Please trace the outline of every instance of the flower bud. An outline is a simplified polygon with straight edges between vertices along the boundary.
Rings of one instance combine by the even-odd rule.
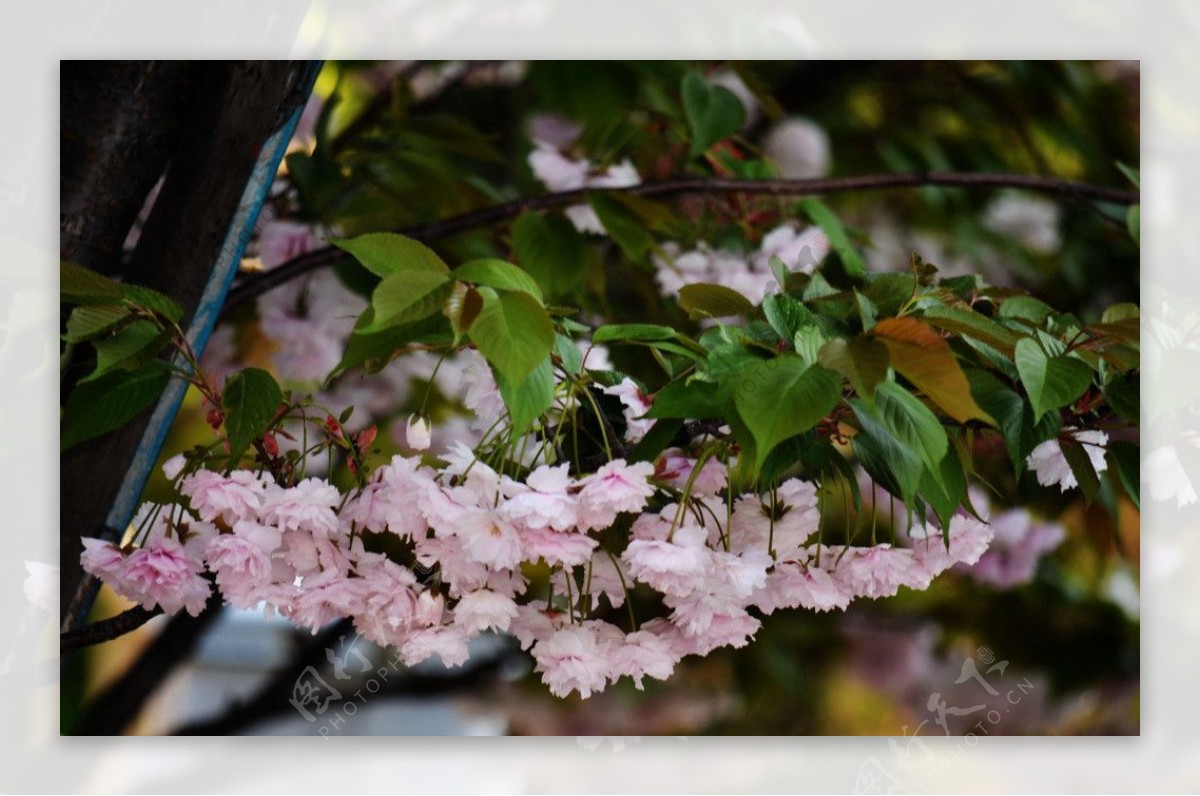
[[[428,450],[431,443],[431,431],[428,419],[413,414],[408,421],[406,431],[406,441],[409,448],[418,451]]]

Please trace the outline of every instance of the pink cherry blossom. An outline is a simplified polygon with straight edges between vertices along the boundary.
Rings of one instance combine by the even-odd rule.
[[[911,550],[896,548],[887,543],[866,547],[852,547],[848,549],[833,547],[829,550],[837,562],[833,571],[833,577],[840,587],[851,595],[872,598],[894,596],[909,576],[909,571],[916,565]]]
[[[361,601],[352,615],[356,629],[370,640],[383,646],[401,646],[412,629],[438,623],[441,617],[440,603],[434,617],[421,617],[419,606],[421,597],[428,593],[419,591],[415,575],[408,568],[394,562],[381,555],[357,551],[356,569],[359,576]]]
[[[544,465],[530,473],[524,484],[506,478],[502,488],[507,498],[500,510],[503,515],[524,528],[533,529],[551,528],[556,531],[565,531],[574,527],[578,520],[578,499],[567,491],[575,485],[568,474],[568,465],[563,464],[555,467]]]
[[[162,467],[162,471],[169,481],[174,481],[183,471],[187,464],[187,458],[182,454],[177,454],[166,461]]]
[[[605,394],[617,397],[624,406],[623,415],[626,422],[625,438],[627,442],[636,443],[640,441],[654,424],[654,420],[641,417],[651,408],[651,402],[632,379],[625,377],[621,383],[602,389]]]
[[[800,607],[819,612],[845,609],[850,603],[852,595],[843,590],[829,573],[813,564],[803,566],[796,562],[785,562],[775,566],[772,572],[768,574],[765,585],[755,593],[755,603],[764,613],[770,614],[779,609]]]
[[[698,526],[683,526],[676,529],[670,541],[644,540],[636,539],[630,542],[622,556],[622,562],[632,577],[667,595],[683,597],[692,593],[712,567],[712,551],[704,545],[708,531]]]
[[[1077,487],[1078,482],[1062,451],[1060,443],[1057,439],[1052,439],[1037,445],[1027,458],[1026,462],[1029,470],[1035,472],[1039,483],[1043,486],[1059,485],[1061,492]],[[1082,446],[1096,472],[1100,473],[1108,469],[1105,454],[1108,437],[1105,432],[1097,430],[1078,431],[1066,428],[1063,433],[1069,433]]]
[[[470,636],[485,630],[506,631],[518,614],[516,602],[511,598],[486,589],[481,589],[463,595],[454,608],[454,624],[464,629]]]
[[[339,533],[339,522],[333,508],[341,502],[341,495],[337,488],[325,481],[315,478],[307,478],[292,487],[286,488],[274,487],[267,491],[260,518],[263,523],[277,526],[281,531],[304,530],[317,536],[334,537]]]
[[[605,690],[610,668],[608,653],[600,644],[595,633],[590,627],[569,626],[558,630],[533,645],[532,654],[536,662],[535,671],[541,673],[543,681],[555,696],[566,697],[573,691],[578,691],[581,697],[586,699],[594,692]]]
[[[518,641],[522,649],[527,650],[536,642],[548,638],[557,630],[565,625],[568,620],[567,612],[553,611],[545,611],[531,604],[518,604],[517,609],[517,616],[510,622],[509,631]]]
[[[831,160],[829,135],[819,125],[804,117],[792,116],[775,123],[767,132],[762,143],[763,149],[775,164],[781,177],[796,179],[816,178],[828,174]]]
[[[214,471],[201,469],[187,477],[180,484],[180,492],[189,498],[192,508],[204,522],[219,519],[231,526],[239,520],[256,519],[263,506],[268,484],[256,473],[244,470],[233,471],[228,477]]]
[[[630,676],[639,690],[643,690],[643,678],[648,676],[654,679],[665,680],[671,676],[680,657],[666,640],[650,632],[638,631],[625,636],[624,640],[611,654],[611,675],[614,680],[622,676]]]
[[[27,600],[41,609],[50,613],[57,614],[59,597],[60,570],[58,565],[34,561],[24,561],[27,575],[23,583],[23,594]]]
[[[175,539],[156,539],[146,546],[133,551],[126,559],[124,566],[109,583],[121,595],[141,604],[143,608],[150,609],[160,605],[166,614],[173,614],[184,608],[193,616],[198,616],[203,609],[211,592],[211,585],[202,577],[203,565],[185,554],[182,546]]]
[[[356,615],[362,612],[367,594],[367,583],[361,578],[350,578],[325,572],[324,576],[304,578],[297,593],[283,613],[295,625],[309,629],[315,634],[320,628],[339,618]]]
[[[457,596],[484,587],[488,582],[490,574],[487,566],[467,556],[462,539],[456,536],[436,536],[417,540],[414,547],[417,562],[421,567],[432,568],[437,567],[442,580],[450,585],[450,595]]]
[[[658,462],[657,471],[660,477],[679,490],[685,489],[690,478],[697,460],[687,456],[679,448],[670,448],[663,452]],[[727,486],[727,466],[719,460],[709,457],[692,483],[692,496],[708,496],[715,495]]]
[[[684,633],[690,653],[703,656],[720,647],[729,646],[736,648],[744,648],[761,626],[761,622],[743,610],[737,609],[724,613],[711,615],[701,631],[689,634],[685,629]]]
[[[579,526],[581,530],[603,529],[611,525],[620,512],[640,512],[654,492],[654,487],[647,482],[654,471],[653,465],[647,461],[627,465],[624,459],[616,459],[600,467],[596,472],[584,479],[580,493]]]
[[[529,530],[524,528],[520,533],[520,542],[526,560],[533,561],[543,558],[549,565],[577,566],[587,563],[591,557],[598,544],[596,540],[582,533],[572,532],[559,532],[546,528]]]
[[[117,546],[111,542],[91,537],[85,537],[81,540],[84,548],[81,558],[81,564],[84,571],[111,585],[123,570],[125,563],[125,557]]]
[[[414,666],[434,656],[438,657],[445,667],[457,667],[463,665],[469,658],[468,641],[467,634],[462,628],[454,626],[441,626],[414,631],[400,648],[401,658],[407,666]]]
[[[624,574],[608,553],[600,550],[592,556],[588,575],[591,593],[596,600],[601,596],[606,596],[611,606],[617,609],[624,604],[626,588],[633,588],[632,577]]]
[[[959,565],[977,581],[1000,588],[1010,588],[1031,581],[1042,557],[1057,548],[1066,537],[1065,529],[1057,523],[1037,522],[1025,508],[1012,508],[992,516],[989,521],[994,534],[993,542],[973,566]]]
[[[465,407],[473,412],[475,417],[474,424],[477,429],[485,429],[506,412],[505,405],[489,365],[482,355],[472,349],[461,354],[467,362],[462,372],[462,379],[465,389],[462,400]]]
[[[258,255],[264,266],[269,269],[310,251],[321,244],[310,226],[290,221],[269,221],[263,224],[259,234]]]
[[[233,534],[222,534],[210,541],[207,550],[208,567],[215,573],[218,586],[227,603],[241,609],[251,609],[268,596],[273,568],[270,555],[244,536]]]

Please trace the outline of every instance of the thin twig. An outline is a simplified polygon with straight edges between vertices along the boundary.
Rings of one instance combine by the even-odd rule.
[[[1131,205],[1141,201],[1137,192],[1031,175],[999,173],[943,172],[932,171],[795,180],[757,180],[699,177],[672,179],[619,188],[584,188],[523,198],[439,220],[396,230],[401,234],[426,242],[445,238],[464,231],[488,226],[511,219],[526,211],[546,210],[585,202],[590,195],[628,195],[644,197],[660,197],[684,194],[713,193],[719,194],[822,195],[854,191],[883,190],[930,186],[957,187],[1018,188],[1079,200]],[[299,256],[271,270],[248,278],[230,291],[223,310],[227,313],[244,302],[306,273],[333,265],[345,254],[335,247],[324,247]]]

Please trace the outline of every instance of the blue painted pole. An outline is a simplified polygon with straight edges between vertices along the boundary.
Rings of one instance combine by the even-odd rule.
[[[286,123],[265,141],[228,231],[225,240],[187,332],[188,341],[198,356],[202,353],[212,332],[279,167],[303,110],[303,105],[294,111]],[[188,385],[183,379],[172,379],[160,397],[106,520],[107,527],[122,533],[133,518],[138,502],[181,404]],[[320,62],[313,62],[305,79],[308,94],[320,69]]]

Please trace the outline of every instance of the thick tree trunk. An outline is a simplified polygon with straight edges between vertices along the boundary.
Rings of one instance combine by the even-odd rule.
[[[153,287],[174,298],[185,310],[185,329],[224,246],[230,229],[264,142],[305,99],[311,65],[303,62],[217,62],[211,63],[69,64],[62,71],[62,256],[110,273],[119,270],[119,249],[148,191],[170,158],[165,181],[123,277],[129,281]],[[150,412],[145,413],[124,427],[68,450],[60,460],[60,501],[61,604],[65,623],[82,578],[79,562],[82,536],[120,533],[121,529],[103,527],[142,437]]]

